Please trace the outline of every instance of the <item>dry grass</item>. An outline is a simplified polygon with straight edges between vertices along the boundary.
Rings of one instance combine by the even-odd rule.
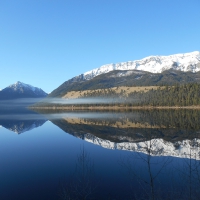
[[[160,86],[146,86],[128,87],[123,86],[119,87],[115,87],[111,88],[110,87],[109,90],[113,90],[117,93],[120,93],[122,90],[127,95],[132,92],[139,92],[144,91],[142,92],[147,92],[152,89],[155,90],[157,90],[159,87]],[[84,96],[84,94],[89,93],[96,91],[100,91],[100,92],[104,90],[102,89],[95,89],[97,90],[92,90],[76,91],[71,91],[64,95],[63,98],[78,98],[82,96]],[[106,92],[108,89],[105,89]],[[163,87],[161,87],[161,88],[165,88]]]

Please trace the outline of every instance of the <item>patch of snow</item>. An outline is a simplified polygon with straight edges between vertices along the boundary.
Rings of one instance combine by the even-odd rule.
[[[142,76],[138,76],[134,79],[138,80],[142,78]]]
[[[112,77],[120,77],[129,76],[135,72],[133,71],[126,71],[124,72],[119,72],[116,74],[109,76]]]

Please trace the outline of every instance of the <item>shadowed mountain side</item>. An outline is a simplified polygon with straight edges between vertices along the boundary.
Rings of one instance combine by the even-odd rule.
[[[89,80],[83,78],[85,77],[82,75],[77,76],[65,82],[49,94],[48,97],[60,97],[64,96],[67,92],[72,91],[92,90],[97,89],[102,89],[114,87],[125,86],[144,86],[167,85],[173,85],[177,83],[192,83],[200,81],[200,72],[195,73],[189,72],[184,72],[170,69],[161,73],[152,73],[144,71],[134,70],[117,70],[109,72],[105,74],[102,74]]]

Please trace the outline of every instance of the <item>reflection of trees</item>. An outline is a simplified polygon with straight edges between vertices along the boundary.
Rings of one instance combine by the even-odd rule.
[[[132,191],[134,191],[132,197],[134,199],[149,199],[153,200],[158,199],[158,197],[164,196],[161,193],[160,188],[158,188],[158,178],[159,174],[161,174],[169,163],[170,161],[169,157],[163,157],[162,162],[162,163],[153,160],[153,156],[157,154],[162,152],[162,147],[158,148],[157,147],[155,151],[156,139],[154,139],[153,133],[152,131],[150,135],[149,133],[149,138],[144,142],[146,153],[147,154],[144,154],[138,153],[136,158],[131,152],[130,155],[126,158],[122,158],[121,162],[119,162],[123,165],[121,166],[126,169],[128,173],[128,175],[131,179],[133,184],[132,187]],[[136,169],[136,165],[139,160],[143,162],[143,168],[144,166],[147,173],[146,177],[142,172],[142,168],[140,173],[138,173],[138,169]],[[134,186],[136,184],[138,188],[138,184],[139,186],[140,194],[136,193],[135,190]],[[155,170],[152,169],[159,165],[159,168]]]
[[[81,200],[92,199],[93,196],[95,191],[96,186],[94,171],[94,165],[88,153],[86,152],[84,147],[83,146],[80,153],[77,157],[76,166],[75,170],[70,182],[68,182],[68,184],[64,186],[62,186],[62,190],[60,194],[62,200]]]
[[[185,183],[184,184],[183,189],[182,189],[185,199],[191,200],[195,200],[200,199],[200,190],[199,192],[200,184],[200,165],[199,158],[200,160],[200,155],[197,155],[195,149],[198,148],[199,148],[199,144],[197,140],[193,140],[190,144],[190,147],[188,147],[188,152],[186,152],[186,157],[187,155],[188,159],[185,159],[184,165],[182,169],[182,171],[180,168],[176,169],[179,174],[181,182]]]

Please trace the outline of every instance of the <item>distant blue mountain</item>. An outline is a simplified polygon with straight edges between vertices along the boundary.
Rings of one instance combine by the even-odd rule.
[[[46,95],[48,94],[41,89],[24,83],[23,83],[19,81],[18,82],[7,87],[0,91],[0,100],[14,99],[25,98],[40,98],[48,96]]]

